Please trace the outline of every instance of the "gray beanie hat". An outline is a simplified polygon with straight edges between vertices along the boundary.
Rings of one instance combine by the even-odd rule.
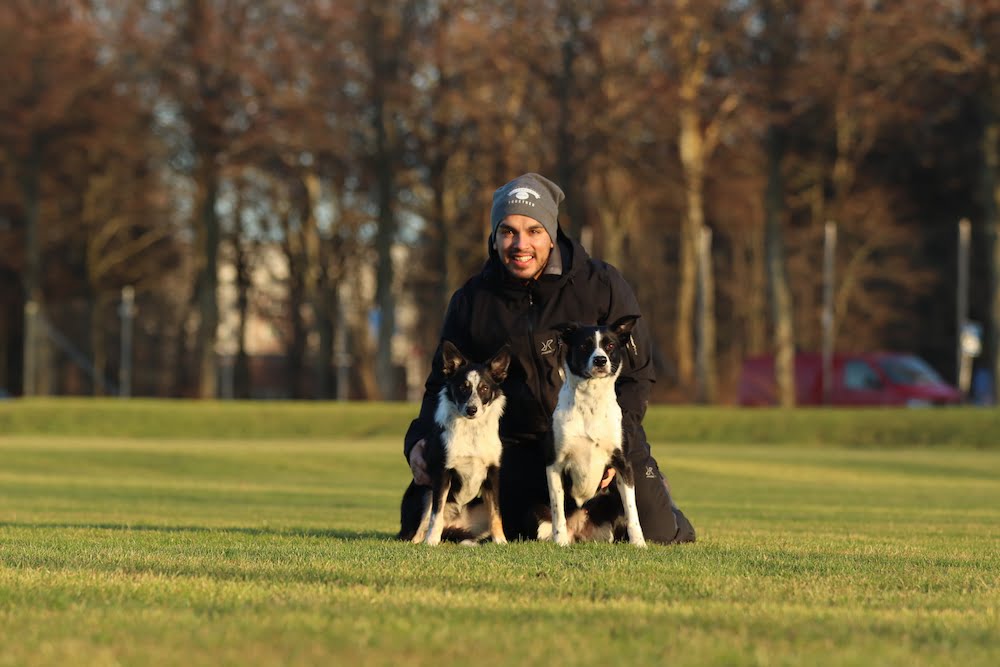
[[[557,237],[559,204],[565,197],[559,186],[537,173],[528,173],[518,177],[499,188],[494,192],[491,214],[491,239],[494,238],[497,227],[504,218],[510,215],[524,215],[540,221],[554,243]]]

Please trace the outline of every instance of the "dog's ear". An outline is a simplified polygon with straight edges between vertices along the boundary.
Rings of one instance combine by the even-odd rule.
[[[468,361],[451,341],[445,339],[442,346],[443,371],[446,376],[450,376],[454,372]]]
[[[561,340],[566,341],[573,332],[580,328],[580,324],[576,322],[565,322],[552,327],[559,332],[559,336]]]
[[[507,376],[509,366],[511,359],[511,351],[509,345],[505,344],[487,363],[489,373],[495,382],[499,384],[503,383]]]
[[[620,318],[611,325],[608,329],[625,340],[629,339],[636,322],[640,316],[638,315],[627,315]]]

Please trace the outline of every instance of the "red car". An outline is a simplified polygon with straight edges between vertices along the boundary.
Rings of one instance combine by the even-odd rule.
[[[926,361],[912,354],[884,352],[859,354],[837,353],[833,358],[833,380],[829,405],[840,406],[922,406],[959,404],[964,401],[961,392],[945,381]],[[739,388],[739,404],[746,406],[777,405],[773,355],[747,358],[743,364]],[[823,405],[823,362],[820,353],[798,353],[795,358],[796,402],[800,406]]]

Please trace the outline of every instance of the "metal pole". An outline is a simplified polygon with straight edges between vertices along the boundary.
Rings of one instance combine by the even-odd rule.
[[[823,346],[822,353],[822,374],[823,404],[829,405],[832,397],[833,377],[834,332],[835,323],[834,318],[834,292],[835,264],[837,237],[837,227],[835,222],[829,220],[825,223],[824,236],[824,268],[823,272],[824,300],[822,315]]]
[[[132,346],[133,325],[135,312],[134,299],[134,289],[131,285],[121,289],[121,301],[119,313],[121,318],[121,338],[119,376],[119,397],[126,398],[131,397],[132,359],[133,355]]]
[[[962,391],[963,395],[967,394],[971,370],[970,358],[965,352],[962,345],[963,335],[968,318],[968,307],[969,260],[971,233],[971,222],[964,217],[959,223],[958,264],[957,289],[956,301],[957,305],[956,320],[956,386]]]

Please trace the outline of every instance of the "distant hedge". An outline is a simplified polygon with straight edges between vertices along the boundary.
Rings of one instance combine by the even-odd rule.
[[[242,439],[307,438],[315,439],[402,438],[418,407],[411,403],[238,401],[75,399],[9,400],[0,402],[0,439],[6,434],[100,437]],[[651,406],[644,424],[651,443],[730,443],[833,445],[852,447],[899,447],[948,446],[968,448],[1000,448],[1000,410],[979,408],[905,409],[759,409],[661,406]]]

